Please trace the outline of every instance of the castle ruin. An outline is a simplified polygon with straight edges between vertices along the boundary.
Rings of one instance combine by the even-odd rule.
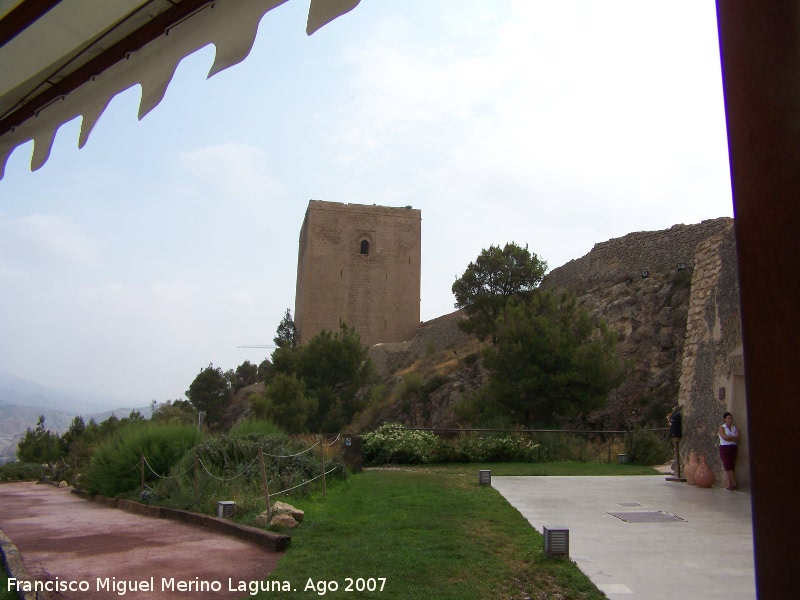
[[[369,346],[384,342],[401,342],[412,338],[420,323],[421,249],[421,211],[417,209],[341,203],[310,200],[300,233],[294,318],[300,344],[306,343],[323,329],[337,333],[341,324],[355,327],[365,345]]]

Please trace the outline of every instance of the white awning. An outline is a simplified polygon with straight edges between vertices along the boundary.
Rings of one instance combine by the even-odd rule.
[[[78,147],[84,146],[95,124],[115,95],[137,84],[142,86],[139,120],[160,103],[180,61],[185,57],[209,44],[216,46],[216,56],[209,77],[245,59],[253,46],[261,17],[288,0],[0,0],[0,180],[11,152],[19,145],[35,140],[31,169],[37,170],[47,161],[58,127],[78,116],[83,116]],[[306,30],[308,35],[357,6],[360,0],[311,0]]]

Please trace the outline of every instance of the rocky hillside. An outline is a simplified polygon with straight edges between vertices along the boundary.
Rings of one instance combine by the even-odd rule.
[[[591,425],[604,428],[616,428],[644,423],[661,424],[668,410],[677,402],[696,246],[712,236],[730,230],[733,219],[721,218],[694,225],[678,225],[663,231],[633,233],[595,245],[590,253],[550,272],[542,287],[568,289],[577,295],[579,303],[596,319],[604,319],[619,336],[619,352],[628,365],[629,374],[625,382],[611,393],[607,407],[589,416]],[[382,344],[371,348],[370,355],[383,377],[383,384],[373,393],[372,406],[354,425],[356,429],[369,429],[383,422],[394,421],[417,427],[452,427],[468,425],[459,421],[454,407],[463,398],[480,388],[487,378],[481,364],[478,341],[462,333],[456,325],[463,314],[456,312],[422,324],[413,340],[399,344]]]

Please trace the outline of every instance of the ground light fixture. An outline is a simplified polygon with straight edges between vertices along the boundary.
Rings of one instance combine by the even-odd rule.
[[[479,485],[491,485],[491,470],[479,470]]]
[[[569,556],[569,529],[563,526],[543,526],[544,546],[544,553],[546,557],[563,556]]]
[[[218,501],[217,506],[217,517],[222,518],[229,517],[233,514],[235,507],[235,501]]]

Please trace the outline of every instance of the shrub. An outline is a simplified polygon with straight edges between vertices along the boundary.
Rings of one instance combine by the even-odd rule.
[[[432,433],[405,429],[401,424],[394,423],[383,425],[373,432],[363,435],[362,458],[365,464],[386,464],[390,463],[417,464],[431,462],[431,459],[437,456],[436,452],[439,445],[439,438]]]
[[[663,464],[671,459],[673,452],[670,441],[650,430],[646,429],[631,431],[628,435],[626,451],[628,455],[629,462],[647,466]]]
[[[234,425],[229,432],[231,437],[244,436],[249,434],[270,435],[281,435],[284,433],[279,426],[270,420],[264,419],[251,419]]]
[[[273,435],[251,432],[219,436],[202,443],[190,450],[174,468],[169,477],[161,480],[154,491],[159,502],[177,508],[213,513],[219,500],[234,500],[237,504],[237,510],[246,511],[263,510],[263,487],[258,449],[263,451],[266,472],[270,494],[290,489],[319,476],[321,467],[319,455],[307,450],[311,447],[303,441],[293,442],[284,434]],[[341,460],[333,458],[326,461],[325,471],[336,470],[326,477],[347,478],[347,471]],[[307,489],[304,485],[294,493],[301,496]]]
[[[168,473],[187,451],[201,441],[202,435],[194,425],[144,423],[130,423],[98,446],[91,460],[85,480],[85,488],[91,494],[99,494],[112,497],[134,491],[141,486],[141,475],[140,462],[143,455],[146,460],[144,482],[152,482],[157,479],[156,473],[160,475]]]
[[[430,394],[434,392],[439,388],[444,385],[448,382],[448,377],[440,374],[436,374],[432,376],[424,383],[423,390],[426,395]]]
[[[412,397],[419,393],[423,388],[423,377],[418,373],[410,373],[404,376],[401,391],[401,396],[404,400]]]
[[[38,463],[14,462],[0,465],[0,481],[38,480],[50,471]]]

